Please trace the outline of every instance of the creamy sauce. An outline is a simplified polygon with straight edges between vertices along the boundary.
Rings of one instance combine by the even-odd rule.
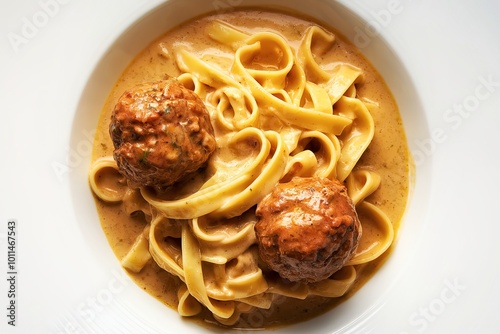
[[[337,43],[331,50],[323,54],[320,63],[346,62],[363,69],[365,82],[358,86],[358,95],[377,102],[380,106],[371,111],[375,124],[375,135],[371,144],[358,163],[356,168],[362,168],[374,171],[381,176],[381,187],[366,200],[383,209],[392,221],[397,232],[406,207],[409,189],[409,164],[406,138],[397,106],[387,86],[380,76],[354,46],[346,42],[341,35],[336,34]],[[205,26],[212,20],[213,16],[200,18],[180,26],[164,35],[138,55],[118,80],[104,105],[98,125],[94,146],[93,159],[113,154],[113,147],[108,130],[111,112],[117,100],[124,91],[140,83],[155,81],[180,74],[173,56],[167,52],[180,43],[186,48],[202,55],[204,50],[210,50],[211,54],[217,46],[203,31]],[[358,289],[371,277],[390,252],[389,250],[385,255],[371,263],[357,267],[358,277],[354,287],[345,297],[331,299],[320,297],[313,297],[303,301],[285,298],[275,301],[270,310],[259,310],[257,317],[242,315],[243,323],[247,322],[246,327],[267,327],[301,321],[323,313],[347,298]],[[253,32],[262,28],[278,32],[292,41],[292,45],[298,45],[304,31],[311,23],[311,19],[305,19],[274,12],[250,11],[246,10],[221,14],[214,16],[249,32]],[[116,256],[120,259],[128,252],[136,237],[143,229],[146,223],[141,215],[131,217],[125,213],[119,204],[107,204],[97,200],[97,207],[103,229]],[[171,307],[176,308],[177,298],[176,293],[179,280],[161,269],[152,261],[138,274],[129,273],[138,285],[150,294]],[[212,324],[217,326],[208,311],[195,318],[207,325]],[[375,235],[380,231],[374,230],[364,230],[365,237],[371,234]],[[228,51],[221,48],[220,53]],[[327,27],[329,31],[336,31]]]

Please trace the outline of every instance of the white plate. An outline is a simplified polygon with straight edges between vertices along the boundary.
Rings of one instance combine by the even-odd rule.
[[[241,0],[106,1],[31,0],[22,2],[3,2],[0,7],[0,95],[2,120],[0,124],[0,265],[4,278],[0,279],[1,333],[180,333],[200,333],[200,327],[185,321],[135,286],[123,272],[101,232],[86,180],[92,137],[100,107],[111,86],[123,68],[138,51],[164,30],[197,13],[212,9],[222,10],[249,2]],[[352,40],[381,72],[398,100],[417,167],[417,176],[410,207],[395,250],[386,264],[361,290],[335,310],[309,322],[284,329],[283,333],[471,333],[493,333],[497,328],[496,311],[500,308],[499,263],[499,223],[494,211],[500,179],[495,158],[500,140],[500,112],[499,20],[500,5],[487,0],[446,4],[429,1],[368,0],[314,1],[280,1],[328,21]],[[16,275],[9,274],[7,224],[11,219],[16,221]],[[15,300],[15,327],[8,325],[10,300]],[[8,297],[10,276],[15,276],[15,298]],[[281,2],[259,0],[252,2],[264,4]]]

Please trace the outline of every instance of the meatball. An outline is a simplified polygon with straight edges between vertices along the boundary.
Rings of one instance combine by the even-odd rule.
[[[115,149],[113,154],[120,171],[131,181],[138,186],[152,186],[159,189],[169,186],[203,166],[215,149],[216,143],[214,136],[214,130],[210,122],[210,116],[202,100],[192,91],[186,88],[173,78],[162,81],[138,85],[132,89],[125,92],[118,101],[112,113],[109,130]]]
[[[326,279],[339,269],[354,255],[361,236],[361,226],[353,204],[347,193],[347,189],[340,181],[314,177],[308,178],[295,177],[290,182],[280,184],[257,205],[256,214],[259,219],[255,226],[255,230],[258,242],[260,256],[265,263],[282,277],[291,281],[300,281],[309,283],[316,282]]]

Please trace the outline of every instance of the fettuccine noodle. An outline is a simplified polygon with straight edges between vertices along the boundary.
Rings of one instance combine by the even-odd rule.
[[[314,24],[304,31],[299,43],[293,43],[276,31],[249,32],[219,20],[213,20],[205,31],[212,41],[233,52],[222,57],[202,55],[181,45],[170,51],[180,71],[177,78],[183,85],[197,93],[208,107],[216,135],[217,150],[210,158],[205,172],[196,181],[196,185],[184,185],[178,192],[165,195],[148,188],[130,189],[117,181],[111,184],[99,182],[104,172],[115,173],[118,169],[112,157],[102,157],[93,162],[89,175],[91,188],[98,199],[110,203],[122,203],[128,213],[144,212],[147,224],[122,260],[122,266],[133,272],[140,272],[148,262],[153,261],[162,269],[180,279],[177,311],[183,316],[195,316],[207,308],[218,322],[227,325],[235,325],[243,314],[270,308],[274,301],[284,296],[302,300],[310,296],[337,297],[345,295],[356,281],[358,267],[379,258],[393,244],[394,230],[393,223],[384,210],[368,200],[384,181],[375,171],[355,167],[373,139],[376,129],[370,110],[375,104],[359,97],[356,86],[364,82],[364,70],[341,61],[326,68],[320,63],[321,55],[336,45],[336,36]],[[349,194],[360,215],[363,231],[374,231],[370,237],[363,236],[355,255],[343,268],[328,279],[315,283],[290,283],[282,279],[266,276],[266,268],[261,268],[254,229],[256,204],[280,182],[286,182],[295,176],[304,177],[314,176],[345,181]]]

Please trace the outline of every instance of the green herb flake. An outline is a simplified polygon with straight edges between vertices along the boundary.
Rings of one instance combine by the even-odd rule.
[[[141,162],[139,163],[146,164],[144,165],[148,164],[148,163],[147,159],[149,155],[151,152],[151,150],[149,149],[142,151],[142,155],[139,161]]]

